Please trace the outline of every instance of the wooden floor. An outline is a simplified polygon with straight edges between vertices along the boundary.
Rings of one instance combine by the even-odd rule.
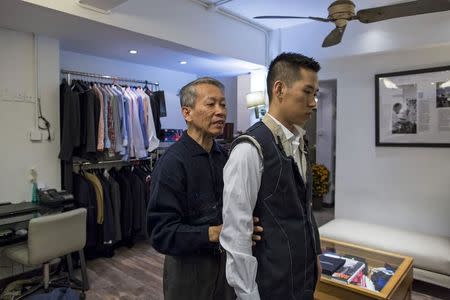
[[[126,300],[130,299],[155,300],[163,299],[162,286],[162,269],[164,256],[158,253],[145,242],[140,242],[130,249],[126,248],[117,249],[115,256],[111,258],[102,258],[87,262],[88,270],[88,276],[90,284],[90,289],[87,293],[87,299],[91,300],[113,300],[117,299]]]
[[[163,300],[162,285],[162,269],[164,257],[151,248],[148,242],[140,242],[130,249],[124,248],[117,250],[114,258],[105,258],[88,261],[88,274],[90,285],[90,289],[87,293],[87,300],[126,300],[130,299],[155,300]],[[449,300],[450,298],[444,297],[433,297],[422,292],[413,291],[412,300]]]

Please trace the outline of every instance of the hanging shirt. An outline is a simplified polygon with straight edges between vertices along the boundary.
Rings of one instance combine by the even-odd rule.
[[[139,118],[140,128],[142,132],[143,140],[145,149],[147,149],[149,145],[148,143],[148,139],[147,128],[145,124],[144,104],[143,102],[144,102],[142,95],[139,91],[136,91],[136,92],[138,96],[137,98],[138,104]]]
[[[100,90],[97,85],[94,85],[93,88],[99,100],[100,108],[99,121],[98,130],[97,137],[98,135],[97,142],[97,150],[99,151],[103,151],[104,149],[104,101],[102,92]]]
[[[142,90],[140,90],[141,94],[142,94],[146,104],[147,110],[145,118],[146,118],[146,122],[148,138],[148,146],[147,150],[150,152],[158,148],[160,142],[157,136],[157,132],[155,126],[154,115],[152,109],[150,96]]]
[[[121,147],[119,152],[117,149],[116,147],[116,151],[121,153],[123,151],[122,149],[124,146],[125,140],[125,131],[124,127],[125,127],[123,106],[124,98],[122,90],[119,86],[113,86],[112,88],[115,92],[118,97],[117,106],[117,113],[119,121],[118,125],[121,143]]]
[[[121,117],[120,108],[122,105],[122,94],[113,86],[112,86],[110,91],[114,94],[115,98],[115,99],[113,107],[113,123],[114,127],[115,143],[115,149],[114,149],[116,153],[122,153],[123,149],[123,136],[121,130],[121,126],[122,122]]]
[[[100,86],[100,91],[102,92],[103,96],[104,103],[103,110],[104,138],[104,148],[105,148],[109,149],[111,145],[110,142],[108,134],[108,112],[109,94],[103,86]]]
[[[133,156],[139,159],[142,158],[147,157],[147,152],[145,148],[142,130],[141,129],[139,116],[138,97],[132,89],[128,89],[128,91],[131,96],[130,106],[131,124],[132,142],[130,149],[130,156],[133,157]]]
[[[113,113],[113,107],[116,100],[116,98],[114,94],[109,86],[105,86],[105,88],[109,95],[108,108],[108,118],[107,122],[108,126],[108,134],[110,141],[110,145],[108,153],[110,157],[114,156],[115,154],[115,134],[114,130]]]
[[[124,155],[122,159],[124,160],[128,160],[130,158],[131,154],[132,137],[131,128],[131,119],[130,106],[131,98],[127,90],[125,89],[123,90],[124,108],[124,114],[125,126],[127,134],[127,136],[125,140],[124,141],[124,146],[126,145],[125,151]]]

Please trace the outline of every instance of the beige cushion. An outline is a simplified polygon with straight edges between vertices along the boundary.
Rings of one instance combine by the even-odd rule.
[[[414,261],[414,267],[421,269],[446,275],[450,275],[450,237],[444,237],[422,234],[394,228],[345,219],[335,219],[319,228],[320,236],[324,237],[356,244],[373,248],[401,254],[413,257]]]

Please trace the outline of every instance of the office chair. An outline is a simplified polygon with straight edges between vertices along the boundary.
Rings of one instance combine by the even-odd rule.
[[[4,254],[10,259],[23,265],[30,266],[43,265],[43,282],[26,295],[22,295],[25,297],[43,287],[46,292],[49,290],[49,286],[61,286],[57,283],[50,282],[50,261],[54,259],[66,256],[68,265],[69,281],[74,282],[77,286],[73,287],[82,290],[81,296],[84,298],[84,291],[89,289],[85,262],[83,250],[86,242],[86,208],[77,209],[57,214],[39,217],[30,220],[28,230],[28,241],[20,244],[8,247],[4,250]],[[73,274],[73,269],[71,253],[78,252],[80,260],[82,282],[75,278]]]

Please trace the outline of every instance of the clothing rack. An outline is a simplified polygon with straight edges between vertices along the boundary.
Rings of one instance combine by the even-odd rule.
[[[153,165],[153,161],[155,154],[151,154],[149,157],[141,159],[132,159],[124,161],[125,160],[105,160],[94,163],[87,161],[73,161],[72,165],[74,166],[72,167],[77,167],[81,170],[82,169],[88,169],[103,168],[107,166],[124,165],[129,165],[138,164],[141,162],[150,162],[150,166],[152,169]]]
[[[70,83],[71,78],[69,77],[73,76],[88,77],[94,78],[111,80],[116,81],[130,83],[136,83],[154,86],[154,87],[159,88],[159,83],[157,82],[153,82],[145,80],[140,80],[128,78],[112,76],[109,75],[90,73],[75,71],[73,71],[62,69],[61,74],[67,75],[67,79]]]

